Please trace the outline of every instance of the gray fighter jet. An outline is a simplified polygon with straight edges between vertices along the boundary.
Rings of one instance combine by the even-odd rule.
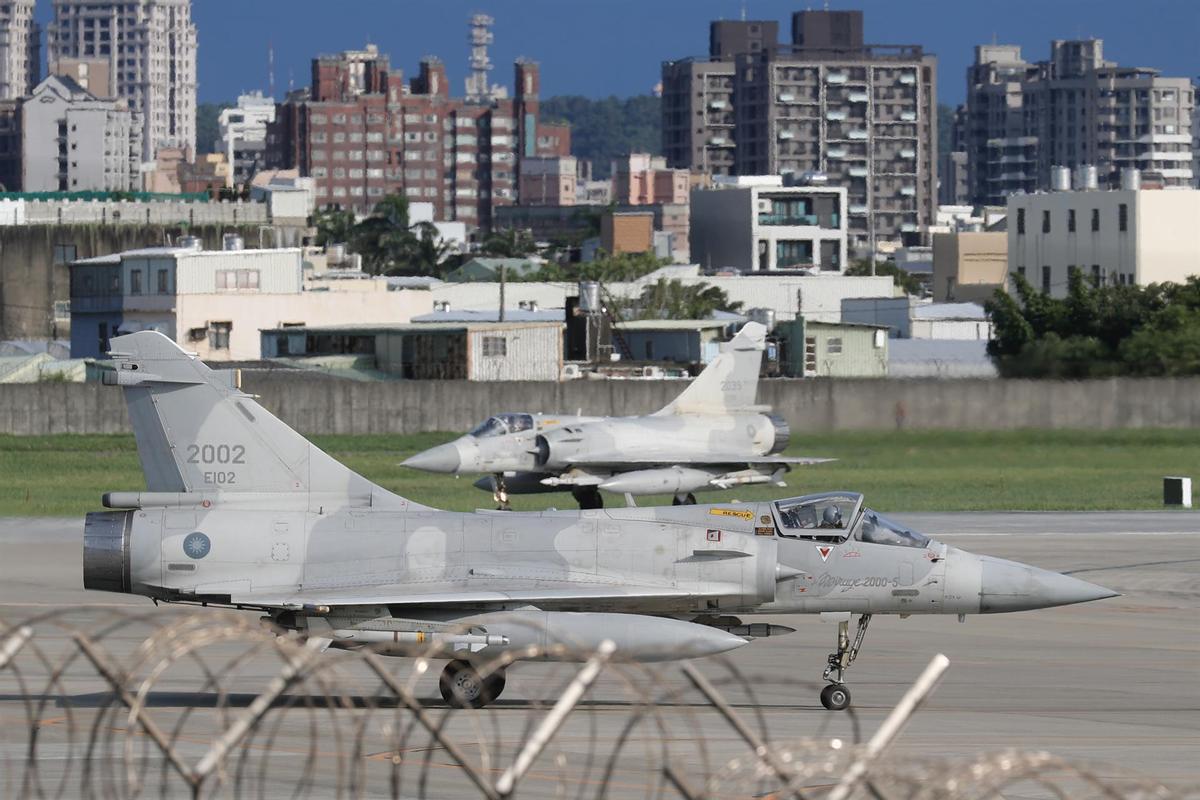
[[[765,406],[754,406],[766,328],[754,322],[746,324],[696,379],[671,404],[651,415],[628,417],[592,417],[508,412],[493,416],[462,437],[411,456],[403,465],[431,472],[452,474],[491,473],[474,484],[492,493],[500,508],[508,508],[508,495],[570,490],[583,509],[603,508],[602,491],[626,495],[673,494],[675,505],[696,503],[694,492],[766,483],[784,487],[783,476],[794,465],[820,463],[829,459],[778,456],[788,445],[790,433],[787,423]]]
[[[441,693],[452,706],[483,706],[504,690],[504,671],[481,668],[497,655],[553,645],[542,657],[571,659],[612,640],[620,657],[648,661],[699,657],[731,650],[760,637],[794,632],[786,626],[742,620],[760,614],[842,614],[836,650],[828,658],[822,702],[829,709],[844,709],[851,700],[844,678],[874,614],[976,614],[1043,608],[1115,596],[1100,586],[1026,565],[971,553],[938,543],[868,508],[858,492],[827,493],[760,503],[528,513],[451,513],[420,505],[381,488],[333,460],[238,389],[232,372],[213,371],[160,333],[139,332],[112,339],[115,368],[104,382],[123,387],[148,490],[105,494],[106,511],[86,515],[82,579],[87,589],[139,594],[162,601],[262,610],[279,627],[339,648],[373,647],[393,656],[430,651],[450,659],[441,677]],[[853,639],[849,629],[850,614],[860,615]]]

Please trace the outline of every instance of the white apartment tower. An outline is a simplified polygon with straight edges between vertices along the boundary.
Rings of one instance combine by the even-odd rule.
[[[40,29],[34,20],[35,0],[0,0],[0,100],[15,100],[27,95],[38,82],[40,67]]]
[[[109,76],[111,95],[125,100],[142,126],[142,159],[150,162],[162,147],[184,147],[194,154],[196,141],[197,33],[191,19],[191,0],[54,0],[54,18],[47,33],[50,72],[60,72],[61,62],[104,64]]]

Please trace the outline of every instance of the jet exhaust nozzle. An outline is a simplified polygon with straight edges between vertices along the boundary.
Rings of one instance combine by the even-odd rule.
[[[132,590],[130,562],[130,539],[133,516],[131,511],[88,512],[85,519],[83,563],[83,580],[85,589],[111,592],[128,593]]]

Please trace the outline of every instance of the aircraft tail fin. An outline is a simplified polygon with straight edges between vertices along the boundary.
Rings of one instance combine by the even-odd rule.
[[[659,411],[659,415],[686,413],[717,413],[750,410],[754,408],[762,356],[765,347],[766,329],[761,323],[747,322],[733,339],[723,345],[720,353],[674,401]]]
[[[340,500],[350,505],[421,507],[382,489],[333,459],[241,391],[234,370],[214,370],[159,332],[143,331],[112,338],[110,354],[116,370],[103,376],[105,384],[122,386],[149,492],[302,493]]]

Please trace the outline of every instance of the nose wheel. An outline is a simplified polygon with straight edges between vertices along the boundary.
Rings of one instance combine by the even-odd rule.
[[[827,709],[837,711],[844,710],[850,705],[851,695],[844,683],[845,673],[857,657],[863,643],[868,625],[871,619],[872,614],[862,614],[858,620],[853,641],[849,638],[849,621],[839,622],[837,651],[829,654],[822,678],[831,684],[823,689],[820,695],[821,704]]]
[[[503,475],[498,474],[493,477],[493,499],[497,506],[497,510],[506,511],[512,511],[507,490]]]

